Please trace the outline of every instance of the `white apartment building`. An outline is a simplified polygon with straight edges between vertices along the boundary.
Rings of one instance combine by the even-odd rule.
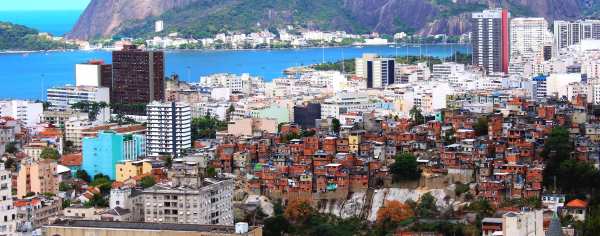
[[[600,104],[600,81],[598,80],[593,80],[588,82],[587,95],[587,101],[590,103],[597,104],[595,105]]]
[[[451,62],[445,62],[445,63],[433,65],[432,76],[431,74],[432,79],[447,80],[450,75],[458,73],[461,73],[465,71],[465,65],[463,64]]]
[[[43,112],[43,105],[44,104],[21,100],[10,100],[8,101],[0,101],[0,117],[8,116],[21,121],[25,123],[28,127],[32,127],[40,123]]]
[[[547,77],[547,95],[556,97],[560,98],[564,96],[568,96],[568,84],[573,83],[577,83],[581,82],[581,74],[577,73],[566,74],[564,73],[551,74],[551,75]]]
[[[184,103],[177,103],[175,102],[163,103],[155,101],[147,105],[147,115],[146,150],[148,156],[159,156],[165,154],[170,154],[174,157],[181,155],[186,150],[191,148],[191,109],[189,105]]]
[[[381,58],[374,54],[363,54],[363,57],[355,59],[356,76],[362,78],[366,80],[366,88],[383,88],[387,86],[395,83],[395,77],[396,79],[395,71],[395,60],[392,58]]]
[[[112,65],[108,64],[105,64],[101,61],[90,61],[89,63],[81,64],[76,64],[75,68],[76,86],[86,86],[101,87],[102,83],[103,77],[108,77],[103,79],[105,79],[110,83],[112,79]]]
[[[56,87],[47,89],[47,100],[50,104],[50,110],[57,111],[70,111],[72,105],[81,102],[93,102],[110,104],[110,99],[109,88],[104,87],[84,86],[74,86],[68,85],[63,87]],[[110,108],[106,107],[100,111],[96,119],[100,121],[108,121],[110,118]]]
[[[502,227],[503,235],[518,236],[543,236],[545,235],[543,223],[543,210],[533,210],[535,211],[517,212],[510,212],[503,215],[502,220]]]
[[[6,170],[4,164],[0,164],[0,220],[0,236],[10,236],[15,235],[16,227],[16,211],[13,205],[11,181],[11,174],[9,170]]]
[[[84,137],[82,130],[89,128],[92,124],[87,117],[79,117],[75,116],[70,118],[65,123],[65,141],[69,141],[72,143],[72,147],[76,150],[81,150],[82,144],[82,140]]]
[[[233,94],[234,93],[253,94],[258,92],[264,90],[265,84],[264,79],[257,77],[253,77],[246,73],[241,75],[225,74],[217,74],[206,76],[201,77],[199,85],[212,88],[229,88]]]
[[[548,29],[548,22],[543,18],[513,18],[510,22],[510,38],[511,42],[510,46],[511,52],[511,57],[517,57],[519,56],[530,59],[539,54],[543,54],[543,45],[551,44],[552,36]]]
[[[337,118],[339,119],[340,115],[349,112],[369,112],[376,108],[376,103],[371,103],[367,94],[363,92],[342,92],[344,93],[339,93],[332,97],[325,100],[321,105],[321,118],[325,119],[329,117]]]
[[[547,77],[540,75],[541,76],[534,77],[531,82],[531,98],[539,101],[547,97],[548,93],[547,92]]]
[[[600,40],[600,20],[584,20],[580,21],[554,21],[554,50],[556,55],[559,50],[573,45],[579,44],[582,40]]]

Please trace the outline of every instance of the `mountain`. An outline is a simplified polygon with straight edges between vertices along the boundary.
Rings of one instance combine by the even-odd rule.
[[[17,50],[32,51],[43,50],[66,49],[76,48],[76,46],[64,43],[65,42],[52,40],[49,35],[39,35],[38,31],[34,29],[21,25],[0,21],[0,51]]]
[[[202,37],[229,30],[234,31],[251,31],[288,25],[295,25],[313,29],[334,30],[344,30],[356,33],[376,32],[385,33],[393,33],[401,31],[424,34],[460,34],[470,30],[469,13],[493,7],[504,7],[509,9],[514,16],[541,16],[549,20],[562,19],[574,19],[586,16],[598,16],[600,0],[92,0],[73,29],[66,37],[84,39],[117,35],[132,37],[153,35],[154,21],[164,20],[167,32],[174,31],[187,35]]]

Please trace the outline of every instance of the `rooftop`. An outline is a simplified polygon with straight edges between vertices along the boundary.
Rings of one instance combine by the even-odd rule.
[[[574,200],[569,201],[566,206],[569,208],[587,208],[588,204],[586,201],[578,199],[574,199]]]
[[[185,224],[172,224],[164,223],[158,224],[154,223],[132,222],[116,222],[100,221],[78,220],[58,220],[46,227],[73,227],[94,228],[117,229],[146,230],[178,231],[199,232],[209,232],[218,233],[235,234],[235,226],[209,225]],[[250,231],[256,229],[256,227],[250,227]]]

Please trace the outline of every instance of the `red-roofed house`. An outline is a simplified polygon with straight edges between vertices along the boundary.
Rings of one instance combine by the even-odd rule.
[[[563,215],[570,215],[576,220],[581,221],[585,221],[586,214],[587,212],[588,202],[578,199],[574,199],[570,201],[569,201],[564,208],[563,213]]]

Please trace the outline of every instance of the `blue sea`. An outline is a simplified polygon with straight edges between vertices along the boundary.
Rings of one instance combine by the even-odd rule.
[[[421,55],[429,55],[439,57],[446,57],[457,51],[464,52],[469,52],[470,48],[464,45],[425,45],[421,46],[406,46],[399,48],[384,46],[378,46],[359,48],[352,47],[334,48],[314,48],[270,50],[243,50],[239,51],[229,50],[213,51],[209,50],[195,51],[167,51],[165,75],[179,74],[182,79],[194,82],[198,81],[200,76],[208,75],[216,73],[249,73],[254,76],[260,76],[269,81],[274,78],[281,77],[283,70],[289,67],[315,64],[323,61],[334,62],[343,59],[359,57],[364,53],[376,53],[384,56]],[[92,59],[100,59],[111,64],[111,53],[107,51],[69,51],[67,52],[45,52],[10,54],[0,54],[0,98],[45,99],[45,90],[49,87],[75,83],[75,64],[85,62]],[[7,21],[32,27],[44,32],[48,32],[54,35],[63,35],[72,29],[82,11],[2,11],[0,6],[0,21]]]
[[[2,11],[0,5],[0,20],[23,25],[36,29],[42,32],[47,32],[57,36],[61,36],[70,31],[79,18],[81,11],[76,10],[62,11]]]
[[[469,53],[471,49],[465,45],[423,45],[421,46],[405,46],[397,48],[385,46],[376,46],[360,48],[353,47],[331,48],[280,49],[276,50],[227,50],[215,51],[211,50],[193,51],[167,51],[165,56],[166,64],[165,75],[179,74],[182,79],[193,82],[197,82],[201,76],[217,73],[249,73],[255,76],[260,76],[269,81],[274,78],[283,76],[283,70],[289,67],[314,64],[322,62],[323,58],[327,62],[333,62],[343,59],[359,57],[364,53],[376,53],[383,56],[428,55],[439,57],[446,57],[458,51]],[[0,54],[0,98],[45,99],[45,89],[54,86],[75,83],[75,64],[85,62],[92,59],[100,59],[111,64],[111,53],[107,51],[69,51],[67,52],[46,52],[7,54]]]

